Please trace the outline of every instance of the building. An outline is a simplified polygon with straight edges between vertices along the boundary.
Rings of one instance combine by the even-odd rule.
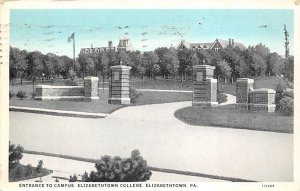
[[[114,47],[112,41],[109,41],[107,47],[92,47],[92,46],[89,48],[81,48],[80,54],[89,54],[98,53],[106,51],[112,51],[117,52],[124,51],[129,52],[134,50],[132,45],[130,39],[126,38],[127,39],[120,39],[119,43],[117,47]]]
[[[234,41],[234,39],[224,40],[220,39],[216,39],[214,42],[204,43],[190,43],[186,41],[182,40],[178,46],[177,45],[177,50],[189,49],[198,50],[211,50],[218,51],[221,49],[229,47],[238,47],[242,50],[246,49],[246,47],[244,44],[237,42]]]

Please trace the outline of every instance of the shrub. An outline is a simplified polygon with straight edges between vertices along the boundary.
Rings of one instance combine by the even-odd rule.
[[[21,90],[20,89],[16,95],[18,98],[22,100],[23,99],[27,97],[26,94],[26,92]]]
[[[281,100],[280,100],[278,105],[279,109],[280,112],[285,115],[293,115],[294,109],[294,99],[292,97],[284,96],[284,98],[283,96]]]
[[[10,170],[19,164],[19,160],[22,159],[23,155],[24,148],[21,146],[20,145],[16,146],[14,144],[10,144],[9,142],[9,168]]]
[[[227,95],[222,92],[224,91],[221,85],[219,84],[218,83],[217,90],[217,100],[219,104],[222,103],[226,102],[227,100]]]
[[[32,92],[31,95],[33,99],[36,97],[36,92]]]
[[[33,168],[31,164],[30,164],[26,165],[25,177],[26,176],[27,176],[31,177],[33,173]]]
[[[16,95],[15,94],[13,91],[9,91],[9,98],[11,98]]]
[[[130,95],[129,95],[131,99],[131,103],[136,103],[136,102],[138,98],[139,97],[143,94],[139,92],[133,88],[130,87],[129,92]]]
[[[76,182],[78,179],[77,175],[75,174],[72,176],[70,176],[69,182]]]
[[[92,171],[89,175],[85,172],[82,176],[82,181],[85,182],[133,182],[144,181],[149,180],[152,174],[147,165],[147,163],[140,154],[138,150],[134,150],[131,154],[131,157],[123,159],[118,156],[113,158],[107,155],[102,157],[99,161],[96,162],[95,166],[98,171]]]
[[[276,110],[279,110],[279,102],[283,97],[283,93],[286,88],[287,88],[287,84],[283,81],[281,81],[277,84],[276,88],[276,92],[275,99]]]
[[[37,168],[36,166],[36,171],[37,173],[41,173],[43,168],[42,165],[43,167],[43,160],[39,160],[38,163]]]

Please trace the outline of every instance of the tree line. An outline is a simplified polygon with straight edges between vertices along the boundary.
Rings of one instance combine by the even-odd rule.
[[[221,81],[232,82],[241,77],[272,76],[285,75],[289,80],[293,81],[294,60],[293,56],[282,57],[277,52],[270,52],[269,48],[262,44],[254,46],[250,46],[246,49],[242,50],[237,47],[233,48],[229,47],[217,51],[209,50],[195,50],[189,49],[177,50],[174,48],[168,48],[164,47],[155,49],[156,50],[142,53],[140,51],[126,52],[121,52],[109,51],[91,54],[86,54],[80,53],[76,59],[75,64],[73,60],[67,56],[61,56],[51,53],[45,55],[37,51],[29,52],[16,48],[10,47],[10,79],[20,78],[21,79],[46,78],[46,79],[63,77],[68,78],[69,72],[75,65],[75,71],[78,76],[82,77],[90,75],[105,78],[109,75],[109,70],[110,66],[121,64],[131,66],[131,76],[144,78],[146,76],[153,80],[158,76],[162,76],[165,78],[172,76],[186,81],[192,74],[192,66],[200,64],[208,64],[216,67],[215,72],[215,77]]]

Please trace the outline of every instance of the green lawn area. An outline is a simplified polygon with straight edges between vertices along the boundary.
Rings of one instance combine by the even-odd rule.
[[[212,126],[233,128],[255,130],[276,132],[289,133],[293,133],[293,116],[284,116],[277,113],[260,113],[240,112],[235,110],[233,105],[228,105],[215,108],[198,108],[188,107],[177,110],[174,115],[180,120],[186,123],[197,126]]]
[[[45,100],[41,101],[32,99],[31,95],[32,91],[32,85],[17,85],[13,86],[10,86],[10,90],[16,94],[19,90],[25,91],[28,97],[22,100],[20,100],[15,96],[10,99],[9,105],[12,106],[27,107],[49,109],[59,110],[76,111],[82,112],[101,113],[111,113],[116,110],[126,106],[123,105],[116,105],[108,104],[108,91],[107,89],[103,92],[101,88],[99,90],[99,100],[94,101],[90,102],[86,102],[79,100],[69,100],[65,101],[59,100]],[[192,101],[192,93],[163,92],[150,92],[141,92],[141,94],[138,98],[136,102],[131,105],[141,105],[150,104],[165,103],[183,101]]]
[[[133,105],[141,105],[150,104],[167,103],[173,102],[188,101],[192,101],[192,93],[185,93],[179,92],[181,93],[173,92],[141,92],[142,94],[143,95],[139,96],[135,104]]]

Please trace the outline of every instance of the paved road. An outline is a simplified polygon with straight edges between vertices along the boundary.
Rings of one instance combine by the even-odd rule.
[[[224,128],[193,126],[185,124],[174,117],[174,111],[180,108],[190,106],[192,102],[171,103],[129,107],[123,108],[103,119],[93,119],[66,117],[14,112],[10,112],[10,138],[11,142],[24,145],[25,149],[92,158],[97,158],[106,154],[128,157],[133,149],[139,149],[143,157],[147,160],[149,165],[164,168],[183,170],[223,176],[240,178],[261,181],[293,181],[293,135],[289,134],[244,130]]]

